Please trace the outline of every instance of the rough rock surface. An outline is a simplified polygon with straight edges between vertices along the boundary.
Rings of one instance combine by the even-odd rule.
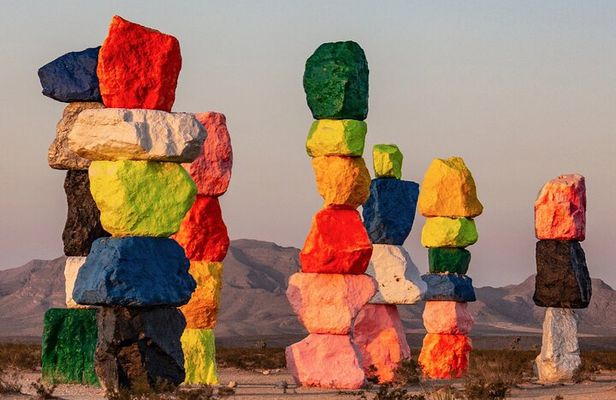
[[[401,169],[402,169],[403,155],[397,146],[392,144],[378,144],[373,146],[373,165],[376,177],[379,178],[390,178],[401,179],[402,174]]]
[[[469,302],[476,301],[475,293],[472,284],[472,279],[466,275],[450,274],[425,274],[421,277],[427,284],[428,288],[423,300],[430,301],[446,301]]]
[[[82,306],[77,304],[73,298],[73,291],[75,282],[80,268],[82,267],[86,260],[86,257],[67,257],[66,260],[64,272],[65,282],[65,288],[66,304],[67,308],[86,308],[89,306]]]
[[[376,293],[369,302],[376,304],[414,304],[422,300],[427,288],[426,283],[421,279],[420,274],[407,251],[402,246],[374,244],[372,256],[366,274],[372,276],[376,280],[378,288]]]
[[[51,168],[63,170],[86,170],[89,166],[91,161],[81,157],[70,150],[68,140],[68,135],[81,111],[88,109],[99,109],[104,107],[103,103],[91,102],[75,102],[67,105],[64,110],[62,118],[58,123],[56,127],[56,136],[54,140],[51,144],[48,151],[48,163]]]
[[[109,236],[101,224],[100,213],[90,191],[90,183],[88,175],[88,171],[69,170],[64,181],[64,188],[67,200],[67,217],[62,235],[65,256],[88,256],[93,241],[101,237]]]
[[[302,323],[310,333],[321,334],[348,334],[351,330],[353,321],[360,310],[376,292],[376,285],[373,279],[367,275],[328,274],[304,273],[300,272],[292,275],[289,279],[287,297],[294,311]]]
[[[337,120],[331,119],[322,119],[314,121],[310,129],[306,144],[306,148],[307,152],[310,157],[318,157],[332,155],[362,157],[364,149],[365,139],[367,131],[367,124],[363,121],[348,119]]]
[[[369,239],[358,212],[352,209],[337,207],[329,207],[319,211],[313,218],[312,226],[300,254],[301,272],[356,274],[362,274],[366,271],[372,252],[372,244]]]
[[[423,323],[427,333],[437,334],[458,335],[468,335],[471,331],[474,324],[474,320],[468,309],[467,303],[451,301],[427,301],[423,313]]]
[[[114,16],[110,25],[108,35],[100,49],[97,70],[101,95],[106,107],[139,109],[140,108],[170,111],[174,102],[178,76],[181,68],[181,58],[179,42],[175,37],[160,32],[125,20],[118,16]]]
[[[287,368],[297,383],[306,386],[341,389],[358,389],[364,385],[365,376],[355,349],[348,335],[311,334],[305,339],[286,348],[285,352],[287,364]]]
[[[124,238],[102,238],[94,242],[91,252],[78,274],[72,296],[78,304],[89,305],[139,307],[162,306],[179,306],[187,303],[196,286],[195,282],[188,272],[190,263],[185,257],[183,249],[173,239],[145,237],[128,237]]]
[[[429,273],[449,273],[466,274],[471,260],[471,253],[467,250],[462,248],[448,247],[450,248],[444,247],[441,248],[438,247],[434,248],[429,248],[428,252],[429,268]]]
[[[552,308],[547,308],[543,325],[543,333],[541,353],[537,357],[535,361],[535,370],[540,382],[554,382],[571,380],[575,372],[581,365],[580,351],[577,336],[578,318],[574,310],[561,308]]]
[[[368,77],[369,73],[368,64],[363,49],[356,43],[352,41],[325,43],[319,46],[306,62],[303,83],[308,105],[311,110],[314,119],[347,119],[364,120],[368,113]]]
[[[198,194],[213,196],[219,196],[223,194],[227,191],[231,177],[232,171],[233,157],[230,136],[226,124],[226,119],[225,114],[212,112],[194,114],[198,121],[204,126],[207,131],[207,136],[203,145],[202,150],[198,156],[191,164],[186,166],[197,187]]]
[[[189,302],[180,308],[186,320],[186,327],[190,329],[213,329],[216,324],[217,317],[220,300],[220,295],[222,284],[222,280],[223,266],[222,262],[191,261],[189,272],[197,284],[197,286]]]
[[[229,245],[229,239],[226,227],[224,223],[218,198],[201,195],[197,195],[196,199],[192,207],[184,217],[178,231],[173,237],[184,249],[188,258],[194,261],[222,261],[227,253]]]
[[[422,230],[421,239],[421,244],[425,247],[431,248],[438,247],[465,247],[474,244],[478,239],[478,234],[475,223],[473,219],[463,218],[435,217],[429,217],[426,220]]]
[[[211,329],[192,329],[188,328],[184,330],[181,339],[182,349],[184,354],[185,384],[196,384],[217,385],[219,382],[216,365],[216,352],[214,331]]]
[[[468,369],[470,353],[472,349],[471,339],[463,335],[448,335],[432,334],[428,333],[424,338],[418,361],[422,368],[423,375],[433,379],[440,379],[461,378]]]
[[[95,355],[95,368],[102,387],[110,391],[117,391],[121,389],[129,389],[135,386],[140,387],[154,386],[159,381],[166,381],[175,385],[182,383],[185,377],[184,368],[184,359],[180,339],[185,326],[184,319],[180,311],[174,308],[141,308],[103,307],[98,312],[97,318],[98,332],[98,344]]]
[[[426,217],[474,217],[482,214],[483,208],[477,197],[475,182],[463,159],[459,157],[452,157],[448,159],[434,159],[431,163],[425,174],[418,202],[419,212]]]
[[[569,240],[583,241],[585,237],[586,214],[586,197],[585,178],[577,174],[562,175],[546,183],[541,190],[535,203],[535,231],[538,239]]]
[[[413,225],[419,190],[419,185],[415,182],[384,178],[372,180],[370,187],[370,195],[363,207],[364,224],[373,243],[382,244],[403,245],[411,230]]]
[[[62,102],[73,102],[77,101],[92,102],[98,102],[102,101],[99,88],[98,78],[96,72],[100,47],[96,47],[77,52],[70,52],[61,56],[40,68],[38,74],[42,89],[43,95]]]
[[[536,253],[537,273],[535,283],[535,291],[533,299],[538,307],[586,308],[590,302],[592,294],[591,280],[586,263],[584,252],[579,242],[570,241],[541,240],[536,243]]]
[[[89,168],[90,189],[94,199],[101,212],[101,221],[104,228],[114,236],[144,236],[167,237],[178,231],[181,221],[194,202],[197,188],[189,175],[179,164],[124,160],[122,161],[94,161]]]
[[[353,332],[353,342],[361,355],[361,361],[364,372],[369,377],[374,376],[378,378],[379,383],[385,383],[393,381],[396,370],[399,366],[401,361],[410,357],[410,351],[396,305],[385,305],[367,304],[359,313],[355,321]]]
[[[364,161],[361,157],[325,156],[323,157],[317,157],[312,159],[312,164],[316,180],[317,188],[324,201],[324,206],[335,205],[344,205],[356,208],[363,204],[369,196],[370,180],[370,175]]]
[[[53,383],[73,383],[95,385],[99,382],[94,370],[94,355],[97,339],[96,310],[86,310],[51,308],[45,313],[44,322],[41,359],[42,363],[42,375],[44,379]]]

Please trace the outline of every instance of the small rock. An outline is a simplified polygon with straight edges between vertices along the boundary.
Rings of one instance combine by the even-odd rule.
[[[535,231],[538,239],[567,240],[583,241],[585,237],[586,213],[586,197],[585,178],[577,174],[563,175],[546,183],[541,190],[535,204]]]
[[[475,293],[472,284],[472,279],[466,275],[450,274],[426,274],[421,277],[427,284],[428,288],[424,299],[427,301],[447,301],[468,302],[472,302],[476,301]]]
[[[65,295],[66,301],[65,301],[67,308],[91,308],[88,306],[78,305],[73,298],[73,291],[78,272],[85,262],[87,257],[67,257],[65,264],[64,274],[65,280]]]
[[[465,274],[467,273],[471,258],[471,253],[467,250],[462,248],[448,247],[436,247],[428,249],[429,269],[429,273],[450,273]]]
[[[454,335],[469,335],[474,324],[474,320],[468,309],[467,303],[451,301],[428,301],[425,305],[423,316],[424,327],[428,333]]]
[[[180,308],[185,317],[187,329],[213,329],[216,323],[220,299],[220,293],[222,285],[222,278],[223,266],[222,262],[191,261],[189,272],[196,282],[197,286],[189,302]]]
[[[577,336],[578,318],[574,310],[563,308],[557,308],[547,307],[543,327],[543,335],[541,352],[535,360],[535,368],[540,382],[546,383],[571,380],[577,370],[581,365],[580,351]]]
[[[401,179],[401,172],[403,159],[403,155],[397,146],[392,144],[378,144],[373,146],[373,165],[376,177],[379,178],[390,178]]]
[[[470,353],[472,349],[471,339],[463,335],[445,335],[428,333],[424,338],[418,361],[422,368],[422,371],[425,376],[433,379],[444,379],[459,378],[463,376],[468,369]]]
[[[237,386],[237,382],[235,381],[230,381],[227,386],[230,388],[236,388]]]
[[[306,148],[307,152],[310,157],[317,157],[334,155],[341,156],[361,157],[364,150],[365,137],[367,132],[367,125],[364,121],[360,121],[349,119],[336,120],[332,119],[322,119],[314,121],[310,129],[306,144]]]
[[[344,205],[356,208],[363,204],[369,196],[370,180],[370,176],[363,159],[359,157],[325,156],[323,157],[317,157],[312,159],[312,164],[315,175],[318,190],[324,200],[324,206],[335,205]]]
[[[437,247],[465,247],[474,244],[478,239],[478,235],[474,219],[462,218],[434,217],[428,217],[422,230],[421,243],[424,247],[432,248]]]
[[[216,352],[214,331],[211,329],[192,329],[187,327],[184,331],[181,338],[182,348],[184,355],[184,366],[186,376],[184,380],[184,384],[195,384],[218,385],[219,381],[216,364]]]

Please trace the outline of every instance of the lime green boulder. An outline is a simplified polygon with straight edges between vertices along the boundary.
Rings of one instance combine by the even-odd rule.
[[[421,242],[423,246],[428,248],[439,247],[465,247],[474,244],[478,239],[478,233],[473,219],[467,218],[430,217],[426,219],[421,236]]]
[[[52,308],[45,313],[42,346],[42,375],[45,380],[54,383],[75,383],[93,385],[98,385],[98,379],[95,373],[94,364],[94,357],[97,340],[97,333],[96,310],[92,309],[66,309]]]
[[[180,164],[149,161],[136,161],[122,160],[120,161],[93,161],[89,169],[90,189],[101,214],[101,222],[106,231],[115,236],[134,236],[167,237],[177,232],[184,216],[191,207],[196,197],[196,186],[188,173]]]
[[[184,354],[184,358],[185,378],[184,383],[189,384],[203,384],[214,385],[219,383],[218,378],[216,364],[216,354],[214,333],[212,329],[185,329],[181,338],[182,349]]]
[[[363,155],[365,138],[367,131],[367,124],[363,121],[345,119],[341,120],[325,119],[314,121],[310,129],[306,144],[306,148],[307,152],[310,157],[315,157],[335,155],[343,156],[360,157]]]
[[[402,153],[396,145],[388,144],[378,144],[373,146],[373,162],[376,178],[390,178],[401,179],[401,173],[403,157]]]
[[[453,248],[444,247],[440,248],[431,248],[428,250],[429,270],[430,273],[450,273],[465,274],[467,273],[471,258],[471,254],[468,250],[461,248]]]

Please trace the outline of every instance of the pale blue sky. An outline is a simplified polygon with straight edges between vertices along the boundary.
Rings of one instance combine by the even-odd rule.
[[[113,2],[73,1],[1,1],[0,26],[0,130],[2,137],[0,164],[0,268],[15,267],[33,258],[52,258],[62,254],[61,233],[65,218],[64,173],[47,168],[46,154],[64,105],[42,96],[35,70],[63,53],[99,45],[106,35],[108,23],[114,14],[177,36],[181,44],[183,63],[174,109],[178,111],[217,111],[226,113],[236,156],[232,186],[221,202],[231,237],[260,239],[300,247],[309,228],[311,218],[321,203],[303,144],[311,122],[301,83],[304,61],[321,42],[353,39],[365,49],[370,67],[370,104],[367,149],[376,143],[397,143],[405,153],[404,178],[420,182],[431,158],[461,155],[473,171],[486,212],[476,220],[481,240],[470,248],[474,258],[469,273],[478,285],[500,285],[520,282],[535,270],[532,204],[543,182],[562,173],[579,172],[587,177],[589,213],[585,248],[591,273],[616,287],[616,266],[612,255],[616,237],[616,159],[616,1],[486,1],[482,2],[328,1]],[[406,245],[421,270],[426,271],[427,253],[418,243],[423,219],[418,217]]]

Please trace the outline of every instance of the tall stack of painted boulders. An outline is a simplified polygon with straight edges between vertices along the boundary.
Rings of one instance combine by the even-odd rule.
[[[402,360],[410,357],[410,351],[398,311],[397,304],[414,304],[422,300],[427,288],[410,256],[403,246],[411,230],[413,224],[419,191],[419,185],[414,182],[401,180],[401,172],[403,156],[396,145],[378,144],[373,147],[373,164],[376,178],[371,182],[369,198],[363,206],[364,225],[373,244],[373,253],[366,273],[376,280],[379,289],[367,305],[362,308],[355,322],[353,334],[353,341],[361,352],[362,367],[369,378],[376,377],[379,382],[384,383],[391,382],[395,377],[395,373]]]
[[[535,305],[546,308],[543,330],[542,350],[535,360],[536,372],[541,382],[552,382],[571,379],[575,371],[581,364],[577,334],[578,319],[573,309],[582,309],[588,307],[592,294],[591,281],[587,267],[584,252],[580,244],[585,238],[586,212],[586,190],[584,177],[577,174],[560,176],[546,183],[541,190],[534,206],[535,214],[535,231],[538,241],[536,245],[536,257],[537,271],[534,297]]]
[[[190,273],[197,283],[197,287],[188,303],[180,308],[186,320],[186,328],[181,337],[186,375],[184,382],[192,384],[218,384],[214,333],[220,301],[222,283],[223,261],[229,246],[229,239],[222,215],[218,197],[227,191],[231,177],[232,159],[232,148],[225,117],[222,113],[208,112],[195,114],[198,120],[206,129],[208,133],[201,154],[190,164],[185,165],[197,187],[197,196],[194,204],[181,223],[180,229],[174,238],[184,249],[190,261]]]
[[[303,82],[308,104],[315,119],[308,136],[306,146],[315,173],[318,191],[324,199],[324,207],[314,216],[311,229],[300,253],[301,272],[292,275],[289,280],[287,295],[293,309],[309,333],[307,338],[286,348],[287,366],[297,382],[307,386],[343,388],[359,388],[364,384],[365,376],[357,350],[351,339],[354,321],[361,308],[375,295],[376,285],[373,279],[365,274],[372,252],[372,245],[357,209],[369,196],[370,176],[362,157],[367,126],[364,121],[368,111],[368,67],[364,52],[356,42],[324,43],[307,59]]]
[[[425,298],[426,304],[423,315],[424,326],[427,331],[419,358],[419,362],[425,375],[432,378],[444,379],[462,376],[468,367],[471,344],[469,336],[474,321],[467,308],[467,303],[476,300],[471,278],[466,275],[471,257],[470,252],[464,248],[478,241],[478,235],[473,218],[481,214],[484,208],[477,198],[475,181],[461,157],[452,157],[448,159],[434,159],[425,174],[418,202],[419,211],[426,219],[421,238],[422,246],[429,248],[429,273],[422,276],[428,287]]]

